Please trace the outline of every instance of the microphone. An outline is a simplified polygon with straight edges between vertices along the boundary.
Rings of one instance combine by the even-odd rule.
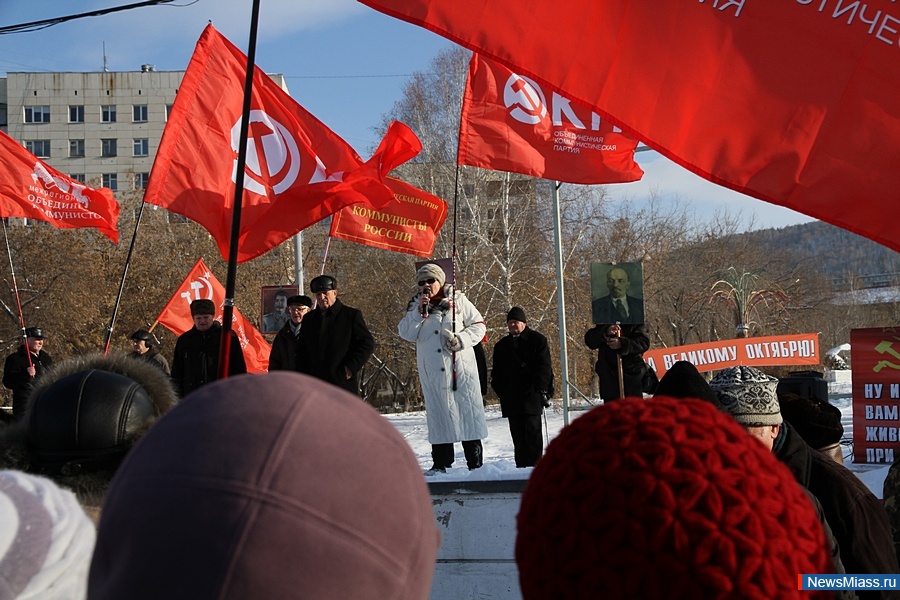
[[[423,318],[427,318],[428,314],[428,301],[430,298],[430,294],[422,293],[422,297],[427,301],[420,303],[420,312]]]

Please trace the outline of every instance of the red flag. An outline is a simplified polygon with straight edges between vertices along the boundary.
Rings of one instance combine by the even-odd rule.
[[[392,200],[393,193],[381,180],[394,167],[416,155],[422,147],[414,133],[401,123],[392,123],[377,153],[365,163],[348,144],[304,109],[257,67],[254,72],[238,257],[240,263],[263,254],[292,235],[348,205],[362,203],[377,208]],[[199,39],[167,123],[144,199],[187,217],[204,226],[213,236],[223,257],[228,258],[234,197],[234,180],[241,120],[246,56],[209,25]]]
[[[200,258],[159,315],[156,320],[179,336],[193,327],[193,319],[190,313],[190,303],[196,299],[211,299],[218,308],[216,320],[221,324],[225,294],[224,288]],[[268,371],[268,363],[271,347],[260,332],[234,307],[232,321],[232,329],[238,337],[247,367],[248,373],[260,373]]]
[[[638,142],[596,113],[570,101],[547,86],[516,74],[506,67],[474,53],[470,62],[461,113],[458,163],[490,169],[517,173],[578,184],[604,184],[638,181],[644,173],[633,159]]]
[[[583,2],[488,0],[359,0],[373,8],[432,30],[514,69],[516,73],[552,83],[560,93],[615,120],[654,149],[713,182],[847,229],[900,251],[900,187],[896,184],[900,147],[900,62],[896,59],[900,42],[900,8],[891,3],[758,0],[724,0],[717,2],[649,2],[645,0],[596,0]]]
[[[72,179],[46,164],[29,152],[7,134],[0,132],[0,217],[13,217],[28,218],[45,221],[58,228],[96,228],[114,243],[118,243],[117,223],[119,208],[111,190],[107,188],[95,189]]]
[[[397,179],[387,178],[386,183],[395,192],[394,200],[377,211],[363,205],[354,205],[344,208],[333,216],[330,233],[332,237],[348,240],[366,245],[415,255],[426,258],[431,256],[438,233],[446,218],[448,205],[444,200]]]

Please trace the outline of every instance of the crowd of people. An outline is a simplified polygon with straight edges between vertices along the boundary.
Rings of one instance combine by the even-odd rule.
[[[226,380],[219,377],[220,328],[212,301],[196,300],[190,306],[194,326],[178,338],[171,364],[155,350],[153,334],[140,328],[130,336],[134,352],[85,356],[52,364],[41,328],[27,328],[23,345],[6,359],[3,384],[13,390],[15,419],[0,429],[0,598],[428,598],[441,539],[426,481],[453,466],[459,442],[469,470],[482,467],[487,429],[483,398],[489,381],[508,422],[516,467],[531,469],[517,518],[515,554],[524,599],[610,597],[756,598],[795,597],[888,598],[900,594],[892,590],[798,591],[798,573],[897,574],[900,545],[900,461],[885,481],[885,506],[842,463],[840,413],[825,400],[777,392],[777,380],[750,366],[722,369],[710,381],[686,360],[669,368],[651,396],[646,388],[648,338],[641,323],[599,323],[585,334],[585,344],[596,351],[602,404],[572,422],[544,450],[540,418],[555,391],[548,339],[530,327],[525,309],[514,306],[506,313],[507,334],[494,345],[490,371],[476,355],[487,329],[482,314],[435,263],[426,263],[415,274],[416,290],[397,326],[400,338],[415,344],[433,464],[424,475],[408,444],[391,424],[359,398],[359,374],[376,347],[361,312],[339,300],[337,278],[324,274],[310,281],[311,294],[285,297],[286,320],[275,335],[268,374],[248,376],[237,339],[231,339]]]

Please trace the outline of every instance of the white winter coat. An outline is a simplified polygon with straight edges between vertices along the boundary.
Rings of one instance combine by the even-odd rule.
[[[456,306],[456,333],[462,344],[463,350],[456,352],[456,368],[457,390],[452,390],[453,364],[452,352],[446,349],[444,330],[453,331],[453,317],[449,302],[443,299],[438,307],[431,306],[427,318],[420,314],[418,293],[410,302],[407,313],[398,326],[400,336],[403,340],[416,342],[418,371],[425,400],[429,443],[437,444],[484,439],[488,434],[475,355],[472,348],[483,339],[486,329],[482,315],[462,293],[457,291],[453,295]],[[450,293],[451,286],[444,286],[444,294]]]

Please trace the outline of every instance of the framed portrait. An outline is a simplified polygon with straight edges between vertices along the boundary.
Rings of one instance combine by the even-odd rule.
[[[604,263],[592,262],[590,266],[591,275],[592,309],[592,323],[597,324],[641,324],[645,323],[643,291],[643,271],[641,262]]]
[[[259,330],[265,334],[276,334],[290,318],[287,309],[287,298],[300,294],[298,285],[274,285],[261,287],[260,321]]]

